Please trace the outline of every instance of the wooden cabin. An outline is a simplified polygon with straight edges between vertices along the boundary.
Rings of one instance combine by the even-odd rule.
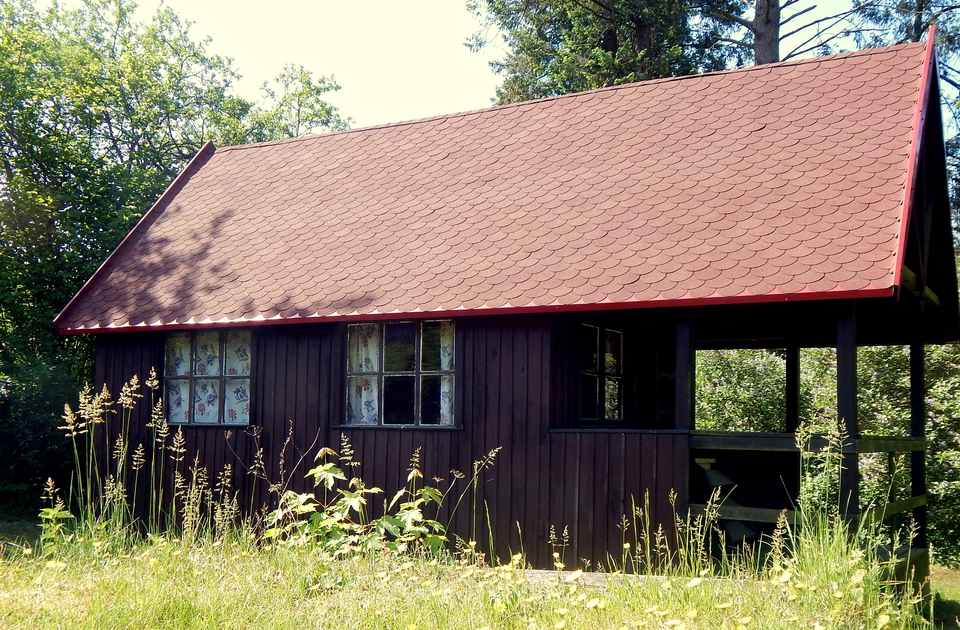
[[[283,456],[292,488],[306,488],[303,473],[318,448],[350,439],[366,483],[394,492],[405,480],[409,456],[419,447],[425,476],[447,480],[501,446],[494,466],[481,472],[474,510],[460,509],[451,522],[451,533],[486,544],[492,534],[498,554],[523,549],[534,565],[551,564],[550,530],[570,532],[564,557],[597,561],[622,554],[621,520],[649,492],[653,521],[672,522],[671,491],[680,510],[704,502],[704,462],[724,460],[739,484],[742,506],[724,506],[724,520],[769,521],[795,499],[799,348],[836,346],[840,419],[848,434],[844,488],[856,513],[860,452],[913,452],[913,498],[888,506],[887,514],[910,509],[923,524],[923,345],[958,340],[958,304],[934,46],[920,43],[731,71],[650,81],[460,114],[268,143],[220,148],[207,144],[56,319],[63,333],[97,335],[97,380],[116,392],[131,375],[161,371],[166,420],[213,475],[229,464],[242,505],[273,505]],[[698,348],[779,348],[788,356],[787,411],[782,434],[743,434],[698,432],[693,408]],[[856,347],[873,344],[908,344],[912,352],[913,412],[907,438],[863,437],[857,428]],[[268,480],[245,472],[261,448]],[[136,439],[148,440],[146,405],[139,411]]]

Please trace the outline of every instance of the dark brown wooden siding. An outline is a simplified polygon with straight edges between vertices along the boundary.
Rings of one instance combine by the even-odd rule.
[[[485,550],[491,538],[500,560],[522,549],[536,566],[550,566],[552,548],[548,545],[551,525],[559,538],[568,530],[568,544],[561,551],[569,567],[586,558],[595,563],[621,557],[624,539],[635,541],[632,529],[624,533],[621,525],[649,491],[653,521],[669,524],[673,518],[667,499],[670,489],[685,493],[689,463],[687,434],[665,431],[564,429],[555,401],[565,399],[559,389],[568,379],[556,377],[565,364],[557,361],[557,319],[545,316],[457,319],[456,428],[380,428],[343,426],[345,367],[342,325],[261,326],[253,330],[252,427],[182,427],[190,462],[195,454],[213,478],[229,464],[233,486],[241,492],[241,506],[275,506],[277,494],[268,490],[269,482],[280,482],[285,489],[304,490],[308,485],[303,476],[320,446],[341,450],[341,438],[347,438],[355,450],[356,471],[368,485],[382,488],[389,499],[405,482],[411,455],[418,449],[426,482],[441,477],[440,488],[451,487],[439,520],[449,522],[451,535],[478,542]],[[103,334],[98,353],[98,380],[116,391],[131,374],[147,375],[151,366],[162,364],[162,335]],[[663,330],[646,330],[652,348],[667,346],[664,352],[647,352],[642,373],[670,382],[673,327],[664,325]],[[662,426],[669,410],[658,403],[648,402],[642,413],[653,424]],[[475,484],[470,484],[475,462],[499,447],[494,466],[479,473]],[[656,394],[665,384],[646,384],[633,406],[670,396]],[[139,414],[136,441],[148,440],[149,409],[145,405]],[[260,450],[263,456],[265,480],[248,473]],[[375,514],[383,510],[379,498],[370,505]]]

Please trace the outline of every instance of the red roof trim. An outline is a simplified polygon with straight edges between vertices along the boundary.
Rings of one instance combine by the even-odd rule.
[[[936,27],[932,24],[928,31],[926,52],[921,74],[917,107],[915,113],[913,126],[915,133],[911,141],[911,146],[908,161],[900,229],[894,272],[894,286],[899,286],[901,282],[902,267],[904,263],[911,204],[916,186],[920,156],[921,144],[929,103],[931,91],[929,85],[936,72]]]
[[[208,140],[181,171],[164,191],[159,198],[141,218],[134,227],[124,238],[84,284],[80,289],[61,311],[54,320],[55,325],[67,313],[72,306],[85,292],[88,287],[110,263],[139,230],[146,220],[151,217],[155,210],[161,206],[172,192],[185,178],[187,174],[202,157],[207,157],[207,153],[211,153],[216,150],[213,142]]]
[[[872,286],[854,291],[840,289],[822,292],[802,292],[787,294],[746,295],[696,298],[690,297],[609,303],[487,308],[418,312],[335,315],[318,317],[295,317],[211,322],[131,325],[97,328],[63,329],[61,335],[149,331],[168,331],[189,329],[230,328],[309,323],[371,321],[380,320],[417,319],[495,315],[624,310],[630,309],[725,305],[755,303],[795,302],[800,301],[881,298],[893,296],[894,287],[879,288]]]

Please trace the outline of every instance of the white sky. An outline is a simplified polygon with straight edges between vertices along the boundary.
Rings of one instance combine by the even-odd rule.
[[[499,80],[487,63],[503,53],[489,47],[482,53],[472,53],[463,45],[467,38],[479,29],[479,21],[466,10],[466,0],[271,0],[256,2],[241,0],[165,0],[166,4],[183,19],[195,22],[190,32],[195,41],[210,36],[209,52],[233,58],[235,69],[244,77],[236,86],[238,94],[252,101],[260,98],[259,85],[274,78],[287,63],[305,66],[316,75],[334,75],[342,89],[326,98],[359,127],[489,107]],[[139,0],[144,21],[156,10],[159,0]]]
[[[505,51],[494,42],[478,53],[470,52],[463,43],[481,27],[479,20],[467,11],[464,0],[220,0],[139,0],[139,20],[148,21],[162,1],[183,19],[192,22],[191,35],[195,41],[210,37],[208,52],[232,58],[234,67],[243,77],[235,86],[236,92],[249,100],[260,100],[260,84],[274,78],[286,64],[303,65],[316,75],[334,76],[341,90],[327,94],[327,100],[339,108],[341,115],[351,117],[355,128],[490,107],[500,79],[489,67],[489,61],[505,56]],[[823,11],[836,12],[847,0],[819,0],[814,16]],[[72,5],[76,0],[61,0],[61,5]],[[47,5],[51,0],[37,0],[39,6]],[[803,0],[801,6],[812,4],[814,0]]]

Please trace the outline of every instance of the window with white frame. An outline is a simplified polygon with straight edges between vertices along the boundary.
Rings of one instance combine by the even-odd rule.
[[[391,425],[450,426],[454,424],[454,349],[455,341],[454,322],[449,320],[426,320],[377,323],[349,324],[347,335],[347,362],[346,423],[358,425]]]
[[[169,424],[223,425],[249,425],[250,416],[251,331],[231,328],[227,330],[185,331],[172,333],[167,336],[165,347],[164,393],[166,419]]]

